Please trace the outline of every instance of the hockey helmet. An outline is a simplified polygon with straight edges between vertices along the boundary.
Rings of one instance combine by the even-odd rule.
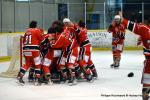
[[[115,15],[114,20],[117,24],[120,24],[121,23],[121,19],[120,15]]]
[[[69,18],[64,18],[63,21],[63,23],[66,23],[71,22]]]

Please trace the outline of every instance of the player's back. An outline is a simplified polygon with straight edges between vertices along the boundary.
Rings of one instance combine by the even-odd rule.
[[[77,34],[74,28],[75,27],[67,27],[64,29],[65,37],[69,39],[70,42],[71,40],[71,43],[68,49],[70,49],[71,51],[71,49],[79,46],[78,41],[77,43],[77,38],[76,34]]]
[[[74,28],[75,27],[65,27],[64,30],[64,32],[68,33],[69,38],[74,39],[76,39],[76,32]]]
[[[85,28],[80,28],[80,33],[77,34],[77,39],[80,45],[84,42],[88,40],[87,29]]]
[[[137,33],[141,36],[142,36],[143,39],[150,39],[150,28],[146,25],[142,24],[141,24],[137,25],[137,26],[135,30],[136,31],[138,32]],[[136,29],[137,29],[138,30],[136,30]]]
[[[139,24],[138,27],[135,28],[138,28],[134,30],[137,31],[138,34],[140,35],[143,45],[146,49],[150,49],[150,29],[147,25],[141,24]]]
[[[56,34],[55,35],[55,42],[51,45],[53,49],[66,49],[67,47],[68,46],[69,46],[71,42],[69,40],[65,35],[66,34],[60,33]]]
[[[138,35],[140,35],[140,37],[144,47],[144,55],[150,55],[150,29],[147,25],[143,24],[139,23],[141,24],[137,23],[136,23],[126,19],[123,19],[123,22],[124,24],[127,28],[128,29],[134,33]]]
[[[41,31],[37,28],[30,28],[26,30],[24,37],[24,42],[23,40],[24,44],[25,45],[39,45],[43,38]]]

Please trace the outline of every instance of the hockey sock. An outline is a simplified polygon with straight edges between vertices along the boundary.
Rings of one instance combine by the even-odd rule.
[[[90,73],[91,75],[91,71],[89,67],[87,66],[85,67],[83,67],[83,69],[84,73],[89,75]]]
[[[75,67],[75,70],[76,76],[80,76],[81,72],[82,73],[79,65]]]
[[[41,70],[39,69],[35,69],[35,72],[36,78],[40,78],[41,72]]]
[[[34,78],[34,74],[35,70],[32,66],[29,71],[29,75],[28,78],[31,79],[29,78],[33,79]]]
[[[18,77],[22,78],[25,74],[26,73],[26,69],[22,68],[21,68],[19,73],[18,76]]]
[[[33,74],[35,70],[32,66],[31,68],[30,66],[29,73],[32,73]]]
[[[94,77],[98,77],[96,69],[93,63],[89,68],[91,69],[93,76]]]
[[[70,77],[75,77],[75,69],[69,69],[69,74],[72,76]]]
[[[62,76],[66,78],[67,76],[67,71],[69,71],[65,68],[64,67],[61,71]]]
[[[120,57],[115,57],[114,62],[114,66],[119,66],[120,62],[121,57],[120,59]]]
[[[95,67],[93,63],[91,66],[88,67],[92,70],[91,71],[95,73],[96,72],[96,68]]]
[[[51,78],[51,74],[49,73],[45,75],[45,79],[48,80]]]
[[[148,100],[149,99],[150,87],[146,88],[147,87],[143,87],[142,92],[142,94],[143,100]]]

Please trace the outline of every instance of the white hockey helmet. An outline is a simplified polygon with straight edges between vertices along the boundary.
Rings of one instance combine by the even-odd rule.
[[[119,24],[121,22],[121,18],[120,15],[115,15],[114,20],[115,22]]]
[[[64,18],[63,21],[63,23],[66,23],[71,22],[69,18]]]

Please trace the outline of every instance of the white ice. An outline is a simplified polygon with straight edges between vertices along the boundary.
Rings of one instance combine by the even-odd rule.
[[[84,82],[79,82],[77,85],[73,86],[69,86],[66,84],[53,84],[49,85],[35,86],[27,82],[27,77],[25,77],[25,80],[27,84],[24,86],[18,86],[16,83],[16,79],[10,78],[0,78],[0,100],[142,100],[141,94],[142,84],[141,86],[141,81],[143,66],[144,57],[142,53],[142,51],[125,51],[123,52],[120,66],[120,69],[112,69],[111,70],[110,65],[112,62],[112,55],[111,51],[94,51],[92,55],[92,58],[98,72],[99,78],[92,83]],[[10,62],[2,62],[4,63],[0,63],[0,72],[5,71],[8,67]],[[134,73],[134,77],[130,78],[126,77],[129,72],[133,72]]]

